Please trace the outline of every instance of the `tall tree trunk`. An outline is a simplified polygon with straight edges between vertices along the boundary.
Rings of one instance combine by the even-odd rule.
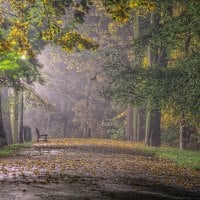
[[[1,87],[0,89],[0,147],[5,146],[3,145],[7,145],[7,141],[6,136],[3,125],[3,121],[2,110],[1,98],[2,100],[1,93]]]
[[[143,141],[145,138],[145,129],[146,123],[145,125],[145,120],[143,120],[143,115],[145,115],[146,114],[142,108],[137,106],[134,106],[133,117],[133,141]]]
[[[128,106],[127,121],[127,129],[126,133],[127,139],[128,140],[132,141],[133,139],[133,109],[132,105],[129,104]]]
[[[154,110],[154,111],[150,113],[150,120],[149,124],[150,134],[150,146],[152,146],[159,147],[161,144],[161,139],[160,128],[161,114],[159,110]]]
[[[141,120],[140,115],[141,115],[140,111],[141,113],[141,108],[137,106],[134,106],[133,109],[133,141],[138,141],[140,140],[141,128]],[[134,13],[134,40],[137,40],[140,36],[140,22],[139,11],[138,9],[138,13]],[[138,67],[140,65],[141,61],[141,56],[139,55],[135,55],[134,62],[135,66],[133,67]]]
[[[68,121],[66,118],[63,123],[64,124],[63,129],[63,134],[64,138],[68,137],[67,129]]]
[[[161,114],[159,110],[150,110],[152,111],[147,110],[146,121],[146,127],[145,138],[145,142],[147,146],[152,146],[159,147],[161,145],[161,141],[160,126]]]
[[[8,144],[12,144],[13,143],[12,138],[11,126],[10,121],[9,107],[9,103],[8,88],[6,87],[4,88],[2,88],[2,110],[4,130],[6,130],[6,136],[7,142]]]
[[[89,115],[91,111],[90,110],[91,99],[92,85],[92,78],[89,78],[88,85],[88,89],[86,97],[86,108],[85,113],[86,111],[84,126],[84,133],[83,133],[85,138],[86,138],[90,137],[91,129],[89,127],[89,120],[88,122]]]
[[[187,141],[187,135],[186,131],[188,128],[188,127],[185,121],[184,117],[184,113],[182,113],[181,118],[179,130],[179,147],[181,150],[186,149]],[[189,50],[191,39],[191,32],[189,29],[185,39],[185,48],[184,50],[185,56],[188,56],[189,52]]]
[[[179,135],[180,133],[179,138],[179,147],[181,150],[186,149],[187,138],[186,137],[186,126],[184,120],[181,120],[180,125],[180,131]]]
[[[24,93],[23,88],[21,92],[20,105],[20,117],[19,132],[19,142],[22,143],[24,139],[23,136],[23,127],[24,113]]]
[[[147,109],[146,114],[146,121],[145,136],[145,144],[148,146],[150,146],[150,113]]]
[[[140,107],[136,108],[138,109],[137,114],[137,120],[136,135],[136,141],[143,141],[144,139],[144,133],[145,123],[143,121],[143,115],[145,115],[144,109],[143,109]]]
[[[13,89],[12,88],[9,90],[10,96],[10,116],[11,126],[13,141],[14,144],[18,143],[18,96],[17,92]]]
[[[46,129],[46,133],[49,134],[49,132],[51,121],[51,115],[49,114],[47,118]]]
[[[84,134],[83,132],[84,138],[88,138],[88,126],[89,125],[85,124],[84,129]]]
[[[140,108],[140,114],[138,116],[139,120],[138,118],[140,124],[138,128],[137,142],[138,141],[143,141],[145,140],[145,136],[146,120],[146,112],[145,108]]]
[[[139,129],[138,131],[139,127],[139,122],[140,124],[138,117],[140,114],[139,107],[138,106],[134,106],[133,109],[133,141],[137,141],[137,140],[139,136],[138,137],[139,133]]]
[[[161,145],[160,134],[160,127],[161,115],[160,110],[155,110],[157,109],[152,110],[151,107],[151,103],[152,102],[148,101],[146,119],[146,126],[145,141],[146,145],[151,146],[159,147]],[[155,64],[159,64],[157,63],[156,62],[156,56],[158,55],[153,54],[151,48],[149,44],[147,52],[148,54],[148,63],[150,67],[155,63]],[[155,20],[155,13],[152,13],[151,16],[151,25],[154,26]]]

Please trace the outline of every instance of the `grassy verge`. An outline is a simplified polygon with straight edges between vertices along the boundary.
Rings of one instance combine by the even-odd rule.
[[[11,145],[4,147],[0,148],[0,157],[7,157],[12,156],[19,150],[23,148],[27,148],[33,145],[31,144],[33,143],[29,142],[27,143],[17,144]]]
[[[146,152],[154,155],[157,157],[170,160],[174,162],[180,166],[187,167],[200,171],[200,152],[198,151],[184,150],[180,150],[176,148],[168,147],[152,148],[154,147],[149,147],[141,149]]]

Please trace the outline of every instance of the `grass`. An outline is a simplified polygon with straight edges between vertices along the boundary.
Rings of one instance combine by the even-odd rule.
[[[179,150],[178,148],[170,147],[162,147],[158,148],[150,147],[146,147],[148,148],[143,148],[142,151],[144,151],[150,154],[152,154],[156,156],[157,157],[169,160],[174,162],[180,166],[187,167],[200,171],[200,153],[199,151],[185,150]]]
[[[29,143],[15,144],[11,145],[0,148],[0,158],[3,157],[7,157],[12,156],[18,151],[23,148],[28,148],[33,145],[32,144],[31,142],[27,142]]]

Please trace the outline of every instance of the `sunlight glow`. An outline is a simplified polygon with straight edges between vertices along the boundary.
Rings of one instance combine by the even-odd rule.
[[[23,60],[27,59],[26,58],[26,55],[22,55],[21,58]]]

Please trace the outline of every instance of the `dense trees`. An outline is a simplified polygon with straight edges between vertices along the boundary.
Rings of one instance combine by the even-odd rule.
[[[144,105],[148,109],[146,121],[146,143],[155,146],[159,146],[160,124],[161,110],[169,106],[180,118],[179,123],[181,127],[180,143],[186,141],[184,130],[186,130],[190,123],[190,119],[196,115],[194,111],[186,109],[192,105],[198,106],[199,102],[197,99],[199,95],[199,89],[195,90],[195,96],[191,90],[198,85],[197,77],[192,77],[197,81],[195,85],[191,86],[193,81],[186,77],[195,69],[197,76],[200,76],[196,70],[199,66],[197,59],[199,48],[199,37],[197,34],[199,27],[197,20],[200,16],[196,8],[200,6],[197,1],[184,2],[182,1],[161,2],[155,1],[102,1],[107,13],[116,21],[122,23],[126,23],[131,20],[132,12],[138,13],[139,8],[143,20],[148,22],[143,29],[143,33],[140,37],[134,41],[134,47],[135,53],[143,57],[144,61],[140,63],[138,71],[130,68],[126,70],[126,67],[119,64],[119,67],[125,70],[127,75],[131,75],[137,77],[130,79],[124,78],[123,82],[118,79],[123,77],[121,70],[116,73],[111,73],[116,72],[116,62],[109,65],[111,71],[113,71],[107,75],[113,80],[111,85],[113,93],[118,100],[119,96],[123,102],[128,103],[127,99],[131,99],[133,104]],[[130,93],[126,86],[132,84],[132,92]],[[183,73],[187,69],[186,65],[190,66],[187,73]],[[190,93],[180,92],[186,90]],[[195,29],[192,24],[197,24]],[[184,79],[188,84],[183,84]],[[196,62],[195,66],[191,62]],[[176,95],[177,100],[173,99]],[[185,99],[189,100],[186,104]],[[196,106],[197,112],[200,112]],[[186,145],[180,145],[182,148]],[[195,103],[191,102],[196,99]],[[186,108],[182,107],[183,103]],[[179,111],[176,110],[181,106]],[[180,62],[183,65],[180,67]],[[189,118],[185,116],[190,116]]]

